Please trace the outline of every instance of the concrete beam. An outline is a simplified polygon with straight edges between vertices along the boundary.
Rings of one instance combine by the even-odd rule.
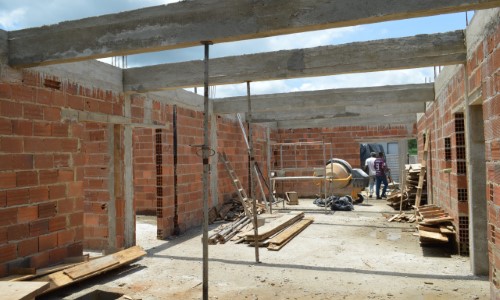
[[[371,72],[375,71],[461,64],[465,62],[466,54],[463,30],[445,33],[379,40],[338,45],[237,56],[214,59],[210,60],[210,81],[212,85],[233,84],[249,81],[258,81],[310,77],[362,72]],[[193,61],[136,68],[124,70],[124,91],[148,91],[199,86],[203,85],[203,61]]]
[[[406,103],[423,103],[427,101],[434,101],[434,88],[432,83],[426,84],[418,84],[390,86],[326,90],[309,92],[301,92],[265,95],[252,96],[252,113],[263,112],[301,111],[316,108],[374,105],[390,105]],[[228,98],[214,99],[214,113],[219,114],[240,113],[248,111],[247,97],[232,97]]]
[[[491,8],[500,6],[500,0],[443,0],[423,1],[408,0],[392,1],[389,6],[386,0],[304,0],[298,1],[280,0],[266,1],[244,0],[192,0],[85,19],[64,22],[54,25],[9,32],[10,46],[9,62],[12,66],[25,67],[139,53],[195,46],[206,40],[218,43],[323,29],[340,27],[449,13]]]
[[[315,108],[299,111],[264,112],[253,113],[252,122],[255,123],[265,123],[278,121],[295,120],[329,119],[337,119],[353,117],[363,117],[371,119],[375,117],[379,117],[413,113],[425,112],[425,103],[404,103],[406,104],[386,105],[374,105],[352,106],[338,107],[330,108],[326,107],[320,108]]]
[[[417,121],[416,114],[403,114],[405,115],[384,116],[369,118],[363,117],[341,118],[324,119],[302,120],[278,121],[277,124],[278,129],[287,129],[310,128],[327,128],[331,127],[354,126],[377,126],[400,125],[406,125],[415,123]]]

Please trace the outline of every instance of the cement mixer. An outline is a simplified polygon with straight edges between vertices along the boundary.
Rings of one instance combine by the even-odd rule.
[[[326,173],[327,188],[327,192],[337,196],[343,196],[348,195],[359,202],[363,202],[363,197],[360,192],[368,185],[369,177],[362,169],[354,168],[346,161],[338,158],[332,158],[326,162],[325,169],[316,171],[314,176],[322,176]]]

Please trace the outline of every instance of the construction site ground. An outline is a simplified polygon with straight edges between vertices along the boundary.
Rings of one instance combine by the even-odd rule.
[[[371,200],[356,206],[354,211],[343,212],[326,210],[313,204],[313,199],[300,199],[299,205],[292,206],[277,204],[276,212],[304,211],[307,217],[314,217],[315,221],[280,251],[271,251],[260,247],[260,263],[255,263],[255,248],[243,244],[209,245],[209,299],[441,299],[490,299],[488,277],[478,277],[471,275],[469,258],[454,254],[447,248],[422,248],[415,233],[415,224],[387,222],[387,218],[396,212],[382,200]],[[137,243],[147,251],[147,256],[128,267],[99,276],[69,288],[58,290],[39,299],[76,299],[97,289],[126,295],[133,299],[202,299],[202,257],[201,228],[192,229],[178,237],[166,241],[156,240],[155,218],[139,216],[137,220]]]

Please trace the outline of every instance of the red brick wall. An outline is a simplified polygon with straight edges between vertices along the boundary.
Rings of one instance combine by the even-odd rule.
[[[155,130],[148,128],[136,128],[133,132],[133,140],[134,178],[134,196],[136,207],[137,214],[156,215],[156,176],[155,153]]]
[[[469,84],[469,94],[473,94],[480,90],[482,91],[486,166],[487,170],[487,188],[485,192],[488,200],[488,237],[492,299],[500,298],[500,280],[498,276],[500,268],[500,247],[498,243],[498,234],[500,226],[500,116],[500,26],[496,25],[488,36],[474,49],[468,49],[467,75]],[[455,218],[455,225],[458,226],[458,216],[468,216],[467,203],[458,202],[457,190],[461,188],[467,188],[467,180],[465,176],[457,174],[456,148],[457,144],[454,112],[458,104],[463,104],[465,91],[464,70],[462,66],[458,73],[448,84],[444,91],[433,104],[418,125],[420,133],[429,128],[431,143],[431,155],[430,159],[432,166],[431,170],[432,190],[434,202],[442,207]],[[444,137],[451,137],[452,145],[452,163],[447,163],[444,158]],[[419,133],[419,152],[421,152],[423,145],[423,141]],[[453,168],[450,175],[441,171],[449,167]]]
[[[39,78],[25,73],[24,84],[0,83],[0,276],[7,273],[9,267],[19,266],[36,268],[59,262],[69,256],[81,255],[83,244],[83,166],[84,159],[80,152],[83,129],[79,124],[61,121],[61,107],[73,105],[65,92],[38,87]],[[72,86],[63,87],[72,92]]]
[[[402,138],[410,138],[415,135],[415,127],[410,129],[409,133],[407,126],[346,126],[348,127],[325,128],[316,128],[279,130],[272,135],[273,139],[278,143],[317,142],[324,142],[331,145],[325,145],[326,158],[328,161],[331,152],[333,157],[343,159],[349,162],[353,168],[360,168],[360,143],[366,140],[382,139],[386,140]],[[323,145],[315,146],[283,146],[283,167],[316,167],[324,165]],[[319,187],[311,181],[287,181],[277,184],[277,191],[297,191],[300,196],[313,196],[319,193]],[[280,147],[272,147],[274,152],[272,166],[276,169],[281,169],[280,154]],[[312,172],[296,172],[294,173],[287,173],[287,176],[312,176]]]

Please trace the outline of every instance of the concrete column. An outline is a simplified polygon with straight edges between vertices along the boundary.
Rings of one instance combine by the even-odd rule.
[[[116,172],[115,163],[116,158],[115,155],[116,150],[115,139],[115,126],[112,124],[108,124],[107,134],[108,138],[108,157],[109,155],[108,168],[109,171],[108,176],[108,189],[109,193],[108,214],[108,245],[107,249],[108,253],[113,253],[116,249],[117,243],[116,234],[117,236],[116,227],[116,216],[116,206],[115,183],[115,176]]]
[[[484,128],[483,114],[481,105],[466,105],[465,109],[466,135],[467,172],[468,182],[469,221],[469,244],[470,250],[471,269],[474,275],[489,275],[488,247],[487,230],[487,210],[486,187],[486,174],[485,151]]]
[[[124,141],[123,145],[124,153],[124,167],[123,178],[125,207],[124,214],[125,223],[124,242],[124,247],[130,247],[135,245],[135,221],[134,198],[133,168],[133,155],[132,130],[132,126],[126,125],[124,128]]]

